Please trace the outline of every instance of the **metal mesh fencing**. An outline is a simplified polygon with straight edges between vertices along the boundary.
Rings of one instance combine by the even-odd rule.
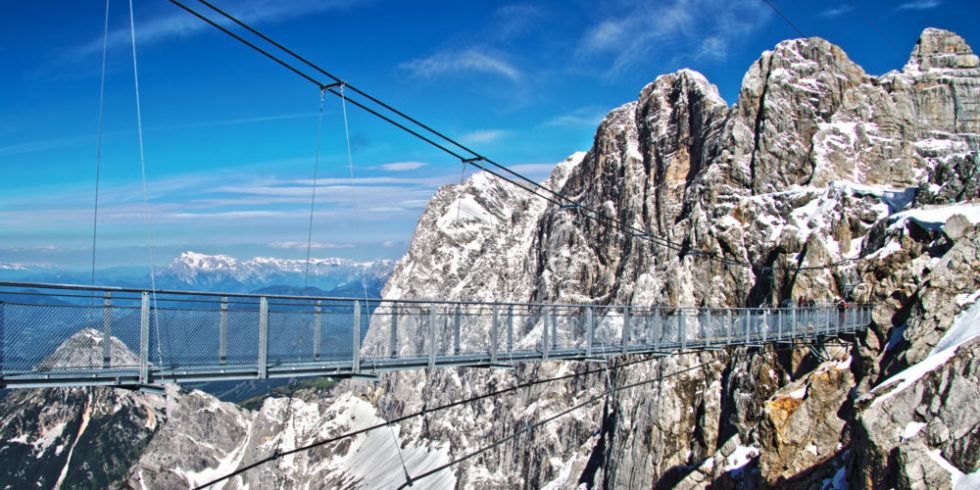
[[[185,297],[173,292],[153,302],[148,294],[66,294],[63,302],[44,296],[32,304],[28,295],[23,302],[0,301],[0,373],[5,383],[17,376],[43,379],[39,372],[77,372],[82,380],[102,373],[139,373],[139,380],[154,378],[177,379],[190,373],[217,373],[237,369],[237,375],[265,377],[278,370],[281,375],[291,369],[343,369],[352,373],[376,368],[394,369],[452,364],[462,365],[511,364],[516,361],[555,358],[595,358],[633,352],[662,352],[791,341],[798,338],[834,335],[856,331],[871,322],[870,307],[734,308],[643,307],[524,304],[486,304],[439,302],[286,298],[249,296],[231,298],[190,293]]]

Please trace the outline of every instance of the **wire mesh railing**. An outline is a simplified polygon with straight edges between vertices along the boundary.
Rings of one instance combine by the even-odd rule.
[[[709,308],[536,304],[364,299],[163,291],[152,294],[146,290],[0,282],[0,386],[98,385],[142,385],[170,381],[192,381],[322,374],[343,376],[367,374],[387,370],[459,366],[507,367],[519,362],[553,359],[601,359],[633,353],[667,353],[696,349],[716,349],[732,345],[753,345],[851,333],[870,323],[870,308],[864,304],[843,309],[835,306],[772,308]]]

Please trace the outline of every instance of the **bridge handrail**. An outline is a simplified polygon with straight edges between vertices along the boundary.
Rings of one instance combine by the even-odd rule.
[[[147,288],[49,283],[10,281],[0,281],[0,287],[25,288],[51,290],[134,293],[141,294],[145,292],[163,296],[189,296],[207,298],[203,299],[159,298],[161,302],[204,302],[257,305],[261,299],[302,301],[304,303],[285,303],[278,306],[295,306],[317,301],[325,301],[343,303],[358,301],[369,303],[385,303],[435,305],[502,306],[618,309],[626,307],[632,309],[662,309],[690,311],[711,310],[753,311],[802,310],[809,308],[822,308],[831,305],[825,304],[808,307],[787,306],[783,307],[771,306],[743,307],[658,305],[626,305],[610,304],[518,302],[458,300],[441,300],[316,296],[257,293],[239,293],[181,290],[159,289],[152,291]],[[18,291],[0,291],[3,294],[17,294],[62,297],[91,297],[59,293],[22,292]],[[222,300],[222,298],[251,298],[256,302],[237,302]],[[115,299],[139,300],[139,297],[120,297]],[[856,304],[852,306],[867,306],[863,304]]]

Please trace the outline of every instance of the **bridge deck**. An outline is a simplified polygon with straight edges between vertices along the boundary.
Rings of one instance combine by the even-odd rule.
[[[0,282],[0,386],[11,388],[66,386],[104,386],[149,387],[165,382],[187,382],[323,375],[343,377],[367,376],[386,371],[448,367],[508,368],[519,362],[551,360],[603,360],[626,354],[668,355],[677,352],[830,337],[855,332],[870,323],[870,307],[858,305],[842,313],[832,306],[797,308],[694,308],[498,303],[365,299],[163,291],[24,283]]]

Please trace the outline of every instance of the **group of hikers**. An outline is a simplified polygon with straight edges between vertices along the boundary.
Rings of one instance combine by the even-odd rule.
[[[797,308],[810,308],[818,306],[815,300],[803,298],[799,298],[797,302]],[[843,312],[851,307],[849,303],[844,299],[839,299],[836,303],[836,307],[839,312]]]

